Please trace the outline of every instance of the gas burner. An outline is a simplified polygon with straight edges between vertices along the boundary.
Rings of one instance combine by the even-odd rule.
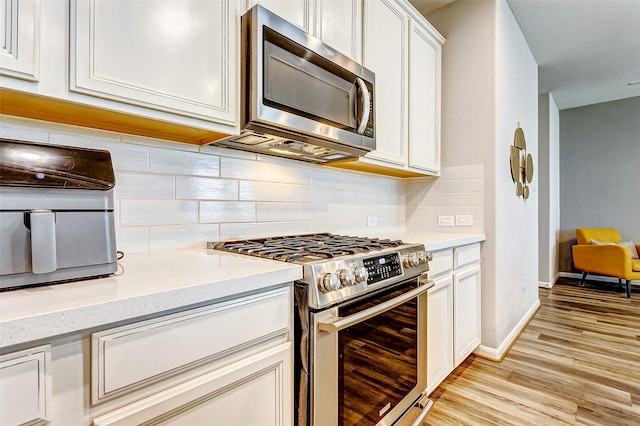
[[[299,263],[304,263],[327,259],[331,259],[343,256],[352,255],[401,246],[403,242],[399,240],[393,240],[352,236],[336,235],[328,233],[310,234],[274,237],[246,240],[221,242],[215,245],[215,249],[231,252],[245,254],[288,262]]]

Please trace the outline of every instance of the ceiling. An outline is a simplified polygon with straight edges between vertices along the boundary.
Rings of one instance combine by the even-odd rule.
[[[551,92],[560,110],[631,97],[640,96],[640,0],[507,0],[512,11],[539,66],[539,93]],[[452,2],[451,0],[409,0],[423,15]]]

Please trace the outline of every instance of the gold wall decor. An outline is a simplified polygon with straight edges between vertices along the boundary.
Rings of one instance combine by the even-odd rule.
[[[517,126],[514,136],[514,144],[510,148],[510,167],[512,179],[516,184],[516,194],[519,198],[521,195],[525,201],[529,196],[529,184],[533,181],[534,168],[532,155],[526,151],[526,142],[523,129]]]

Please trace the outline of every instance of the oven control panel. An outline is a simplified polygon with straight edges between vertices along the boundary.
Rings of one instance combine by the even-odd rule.
[[[387,255],[363,259],[364,266],[367,270],[368,274],[367,284],[372,284],[390,278],[402,275],[402,268],[399,253],[392,253]]]

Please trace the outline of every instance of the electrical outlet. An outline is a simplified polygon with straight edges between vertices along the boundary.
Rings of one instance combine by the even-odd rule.
[[[377,216],[368,216],[367,221],[367,226],[372,227],[376,227],[377,225]]]
[[[526,278],[524,275],[522,278],[522,292],[525,292],[526,286]]]
[[[454,217],[455,216],[437,216],[438,227],[439,226],[455,226]]]
[[[472,226],[473,224],[473,216],[471,215],[456,215],[455,218],[455,222],[457,226]]]

